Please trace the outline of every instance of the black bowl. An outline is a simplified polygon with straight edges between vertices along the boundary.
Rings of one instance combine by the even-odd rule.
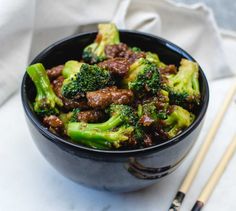
[[[32,101],[35,96],[34,86],[27,74],[24,75],[21,92],[23,105],[27,121],[32,137],[38,148],[45,158],[60,172],[67,177],[81,184],[95,188],[104,190],[125,192],[132,191],[146,187],[158,181],[163,177],[171,173],[179,166],[190,150],[198,137],[208,105],[209,95],[209,90],[207,81],[201,67],[200,69],[200,88],[202,95],[202,102],[196,119],[194,123],[182,133],[170,140],[148,148],[124,151],[109,151],[92,149],[84,146],[78,145],[51,133],[44,127],[35,114],[32,107]],[[145,51],[149,51],[157,53],[162,61],[168,64],[174,64],[179,65],[181,58],[186,58],[192,61],[195,61],[189,54],[171,42],[155,36],[133,31],[120,31],[120,35],[121,41],[129,45],[138,47]],[[57,65],[62,64],[71,59],[80,60],[83,48],[94,40],[97,32],[91,32],[77,35],[64,39],[53,44],[40,53],[30,64],[42,62],[47,69]]]

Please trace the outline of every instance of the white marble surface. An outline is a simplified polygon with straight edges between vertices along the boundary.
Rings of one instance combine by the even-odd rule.
[[[83,187],[70,181],[62,176],[51,167],[45,160],[38,151],[32,140],[26,125],[20,98],[19,93],[14,96],[4,105],[0,109],[0,126],[1,130],[0,147],[0,211],[7,211],[67,211],[73,210],[92,211],[166,211],[192,159],[208,130],[223,100],[227,90],[233,79],[225,79],[210,83],[211,93],[210,104],[203,129],[197,143],[183,164],[174,173],[157,184],[143,190],[131,193],[121,194],[117,194],[106,192],[102,192]],[[181,211],[189,211],[200,191],[233,135],[236,131],[236,106],[233,102],[219,130],[214,143],[192,187],[185,200]],[[204,209],[206,211],[229,211],[236,210],[235,198],[236,192],[236,155],[231,162],[212,196]]]

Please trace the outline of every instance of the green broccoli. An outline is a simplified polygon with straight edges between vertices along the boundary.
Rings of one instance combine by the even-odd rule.
[[[165,119],[166,115],[166,113],[165,112],[161,112],[159,113],[155,104],[157,103],[153,102],[148,102],[150,103],[146,103],[142,105],[140,104],[138,108],[141,115],[141,116],[145,115],[149,117],[149,118],[153,120],[153,122],[157,120],[158,119]]]
[[[145,126],[149,126],[156,123],[158,120],[162,119],[166,119],[167,115],[167,110],[169,106],[169,101],[168,92],[167,92],[164,90],[159,90],[156,97],[152,98],[153,99],[149,102],[147,102],[138,105],[138,115],[141,121],[142,122],[143,117],[146,117],[146,121],[148,122],[143,122],[142,124]]]
[[[195,115],[193,114],[181,107],[176,105],[174,105],[169,107],[169,113],[167,114],[167,118],[164,120],[160,120],[158,124],[162,132],[161,133],[168,138],[172,138],[179,134],[181,132],[186,128],[190,126],[194,120],[195,119]]]
[[[146,59],[152,63],[153,63],[159,68],[163,68],[167,66],[162,62],[160,60],[157,54],[149,52],[146,52]]]
[[[79,111],[80,113],[80,109],[78,108],[74,108],[73,110],[67,113],[60,113],[58,117],[59,117],[59,118],[63,123],[64,127],[63,134],[66,135],[66,130],[69,122],[77,122],[78,120],[77,116],[78,116]]]
[[[107,86],[113,85],[113,81],[111,75],[109,71],[95,65],[82,64],[78,72],[75,74],[64,80],[62,88],[62,95],[67,98],[73,98],[75,95],[80,94],[84,94],[85,92],[97,90],[103,88]]]
[[[57,106],[59,107],[63,106],[63,103],[61,99],[57,97],[52,88],[48,77],[46,71],[44,67],[41,63],[36,63],[38,64],[29,65],[31,66],[27,67],[27,72],[30,77],[34,83],[36,88],[36,92],[37,92],[34,104],[34,110],[38,115],[42,116],[54,114],[58,114],[58,110]]]
[[[78,114],[80,111],[80,109],[78,108],[74,108],[73,110],[67,113],[60,113],[59,117],[62,121],[64,124],[65,125],[66,125],[70,122],[78,122],[78,117],[77,119]]]
[[[134,47],[130,48],[132,52],[138,52],[136,53],[141,52],[143,51],[139,48],[137,47]]]
[[[110,118],[106,122],[100,123],[95,123],[73,122],[69,122],[67,129],[67,135],[73,140],[82,144],[95,148],[104,149],[108,149],[114,147],[118,149],[123,141],[127,141],[134,130],[138,119],[136,115],[131,107],[126,105],[120,105],[112,104],[109,111],[110,113]]]
[[[199,80],[198,82],[199,75],[198,64],[194,62],[184,59],[182,59],[180,63],[181,65],[178,70],[177,74],[169,74],[162,76],[167,80],[163,80],[163,89],[164,89],[169,92],[169,95],[171,104],[175,104],[180,105],[185,107],[184,104],[187,103],[194,103],[198,105],[200,102],[200,97]]]
[[[108,45],[119,44],[120,42],[118,29],[116,28],[115,24],[111,23],[106,23],[108,24],[99,24],[98,27],[98,33],[96,38],[94,42],[86,47],[85,48],[83,51],[82,57],[84,61],[88,63],[93,64],[103,61],[106,57],[105,50],[105,46]]]
[[[150,117],[151,119],[156,120],[158,117],[158,112],[156,107],[155,102],[152,101],[152,102],[147,103],[143,104],[139,104],[138,107],[138,114],[140,117],[144,115],[146,115]]]
[[[64,67],[62,71],[62,74],[65,79],[66,79],[73,76],[74,75],[79,72],[81,67],[83,63],[81,62],[79,62],[74,60],[70,60],[66,62]]]
[[[159,90],[160,86],[160,74],[155,64],[154,64],[143,58],[139,58],[141,59],[136,60],[130,67],[127,75],[122,81],[123,86],[133,90],[134,91],[141,93],[145,91],[154,94]]]
[[[80,109],[79,108],[75,108],[70,112],[71,114],[71,118],[70,116],[69,122],[78,122],[78,114],[80,111]]]
[[[80,72],[80,68],[84,64],[74,60],[69,60],[71,61],[66,62],[64,67],[62,71],[62,74],[65,79],[63,82],[63,86],[64,84],[66,85],[65,92],[63,88],[62,89],[62,94],[64,97],[71,98],[77,94],[77,87],[76,74]],[[67,93],[68,92],[70,93]]]

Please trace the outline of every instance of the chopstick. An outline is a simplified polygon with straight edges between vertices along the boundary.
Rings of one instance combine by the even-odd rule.
[[[214,190],[214,189],[225,170],[229,162],[234,154],[236,150],[236,135],[235,135],[231,143],[230,143],[221,159],[217,165],[215,169],[208,180],[207,184],[204,187],[196,202],[191,211],[200,211],[206,203],[209,198]]]
[[[214,120],[212,125],[204,141],[195,158],[190,168],[181,185],[169,209],[169,211],[178,211],[185,197],[185,195],[188,191],[204,159],[210,147],[222,120],[226,111],[229,106],[234,95],[236,91],[236,79],[235,81],[234,79],[233,84],[230,88],[226,97],[217,115],[215,120]]]

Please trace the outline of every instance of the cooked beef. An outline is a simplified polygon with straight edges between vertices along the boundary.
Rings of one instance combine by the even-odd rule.
[[[123,43],[118,43],[120,44],[109,45],[105,46],[105,53],[107,57],[108,58],[123,57],[124,57],[126,51],[129,49],[127,45]]]
[[[47,70],[47,74],[49,78],[51,81],[59,77],[61,74],[64,67],[64,65],[59,65],[57,66]]]
[[[63,84],[64,78],[63,76],[59,76],[59,77],[52,81],[52,84],[51,82],[54,91],[57,96],[62,99],[63,97],[61,92],[61,88]]]
[[[154,120],[147,115],[142,115],[144,116],[141,116],[139,120],[139,124],[143,125],[144,126],[149,126],[153,123],[154,123],[155,120]]]
[[[84,98],[83,98],[79,100],[75,100],[71,99],[63,98],[63,101],[65,110],[73,110],[75,108],[86,109],[90,108],[89,107],[87,103],[87,100]]]
[[[145,53],[140,51],[141,52],[135,52],[130,49],[129,49],[127,45],[123,43],[119,43],[121,44],[107,45],[105,48],[105,52],[107,57],[110,58],[114,58],[119,57],[124,58],[128,60],[129,64],[132,64],[136,60],[140,58],[145,58],[146,56],[146,54]]]
[[[168,104],[169,98],[169,97],[162,94],[160,90],[158,93],[157,91],[157,97],[154,97],[153,100],[155,103],[155,105],[158,111],[161,111],[166,109],[166,105]]]
[[[154,140],[151,136],[151,135],[145,133],[143,143],[144,147],[149,147],[153,145],[154,145],[154,141],[152,140]]]
[[[163,74],[176,74],[177,73],[177,69],[175,65],[167,65],[166,67],[162,68],[160,68],[160,73]]]
[[[49,116],[45,116],[43,119],[43,124],[47,127],[48,127],[50,131],[57,134],[61,134],[63,132],[64,126],[63,122],[56,116],[55,115],[51,115]]]
[[[133,52],[133,51],[129,49],[129,50],[126,51],[124,57],[125,58],[128,60],[129,64],[130,64],[134,63],[137,59],[141,58],[145,58],[146,56],[147,55],[143,52]]]
[[[88,105],[93,108],[102,109],[106,108],[108,106],[113,103],[118,104],[129,104],[132,102],[133,98],[133,93],[131,90],[125,89],[119,89],[115,86],[111,86],[113,87],[108,87],[103,89],[91,92],[87,92],[86,96],[88,101]]]
[[[87,123],[92,122],[90,123],[98,122],[102,122],[100,121],[104,120],[105,114],[103,111],[97,110],[90,110],[86,111],[83,111],[79,112],[77,118],[78,116],[78,121],[85,122],[89,122]]]
[[[129,137],[129,140],[126,141],[122,143],[122,148],[127,149],[144,148],[152,146],[156,143],[155,142],[150,132],[147,133],[145,132],[142,140],[137,140],[134,134]]]
[[[99,63],[98,66],[102,67],[110,71],[112,74],[117,75],[122,77],[126,75],[129,69],[129,65],[130,67],[128,60],[124,58],[112,58],[114,59],[109,59]]]

